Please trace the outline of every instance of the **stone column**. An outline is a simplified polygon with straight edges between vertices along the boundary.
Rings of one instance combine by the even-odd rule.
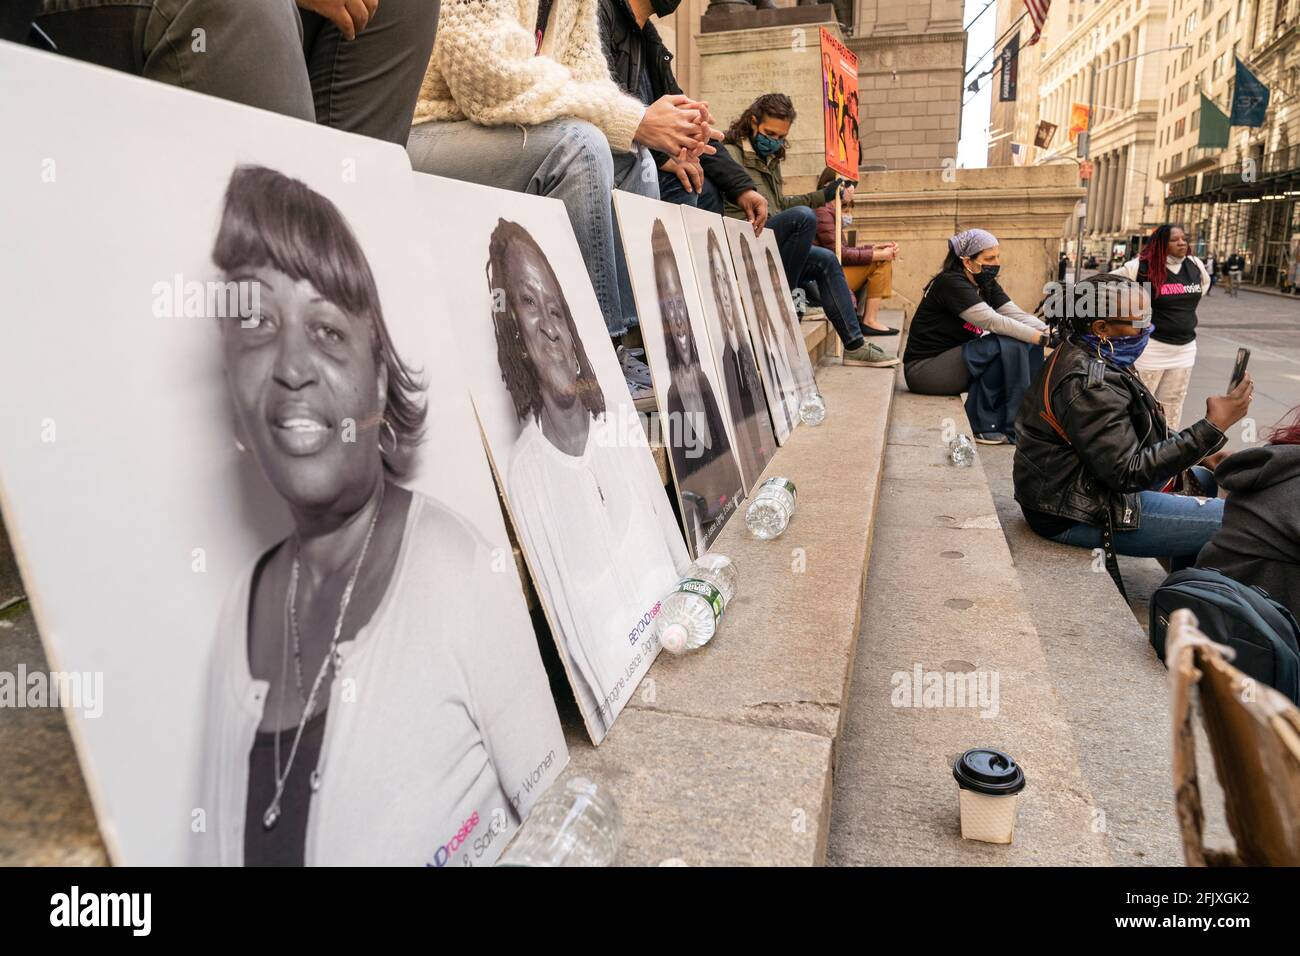
[[[1128,184],[1130,180],[1129,162],[1130,156],[1130,147],[1126,145],[1118,153],[1118,186],[1113,217],[1112,232],[1122,232],[1125,224],[1125,210]]]
[[[1092,224],[1091,234],[1097,234],[1104,230],[1107,201],[1109,193],[1109,179],[1110,167],[1106,156],[1100,156],[1097,161],[1098,182],[1095,197],[1095,203],[1090,210],[1090,217]]]

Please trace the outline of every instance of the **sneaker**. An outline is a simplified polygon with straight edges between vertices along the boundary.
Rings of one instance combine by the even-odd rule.
[[[998,432],[990,432],[986,433],[980,433],[975,436],[976,443],[987,445],[1007,445],[1013,443],[1010,438],[1006,434]]]
[[[652,379],[650,371],[646,363],[631,353],[636,351],[644,355],[644,350],[630,350],[620,346],[616,350],[626,380],[635,397],[635,387],[640,387],[648,389],[652,386]]]
[[[843,364],[847,366],[892,367],[899,365],[901,361],[897,356],[891,355],[872,343],[865,343],[859,347],[845,352],[843,358]]]

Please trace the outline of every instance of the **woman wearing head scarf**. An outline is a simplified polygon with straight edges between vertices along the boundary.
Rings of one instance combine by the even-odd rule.
[[[492,576],[493,549],[462,517],[443,504],[403,487],[426,419],[425,389],[397,352],[385,323],[373,274],[359,244],[335,205],[302,183],[264,167],[239,167],[229,183],[212,259],[228,281],[257,283],[260,311],[249,321],[223,323],[222,356],[239,438],[288,512],[293,530],[241,573],[222,610],[210,673],[201,803],[206,827],[196,838],[196,861],[212,865],[453,865],[494,860],[507,835],[484,856],[464,836],[488,837],[489,824],[516,824],[531,802],[525,786],[540,762],[564,743],[532,635],[501,626],[476,582]]]
[[[970,229],[948,239],[948,252],[940,272],[931,279],[913,317],[904,357],[904,376],[910,390],[921,394],[956,395],[967,390],[966,412],[977,441],[987,444],[1014,443],[1013,422],[1028,383],[1042,360],[1042,347],[1048,343],[1049,333],[1045,324],[1016,305],[996,281],[1001,264],[998,240],[984,229]]]
[[[1194,473],[1203,497],[1165,493],[1166,484],[1219,449],[1226,441],[1224,433],[1248,412],[1253,386],[1248,374],[1230,394],[1208,398],[1205,417],[1178,433],[1167,428],[1160,405],[1132,369],[1146,345],[1150,329],[1150,302],[1141,285],[1115,274],[1102,274],[1075,283],[1063,300],[1049,299],[1046,313],[1062,327],[1065,338],[1031,385],[1016,419],[1017,445],[1013,469],[1014,494],[1030,527],[1043,537],[1082,548],[1104,548],[1111,576],[1120,584],[1116,554],[1170,559],[1176,570],[1190,565],[1221,525],[1224,505],[1210,470],[1196,467]]]
[[[1114,271],[1150,288],[1152,313],[1152,330],[1149,341],[1135,367],[1144,384],[1161,404],[1170,429],[1178,429],[1196,355],[1197,306],[1210,287],[1210,276],[1204,264],[1189,252],[1189,246],[1182,227],[1165,223],[1155,230],[1139,256]]]

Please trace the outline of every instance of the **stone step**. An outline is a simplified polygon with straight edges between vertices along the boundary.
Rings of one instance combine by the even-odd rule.
[[[814,865],[825,862],[831,803],[832,770],[843,725],[894,385],[895,370],[822,366],[817,378],[829,412],[822,426],[798,428],[764,473],[792,478],[798,490],[797,512],[786,534],[766,543],[753,538],[738,515],[723,531],[712,549],[734,558],[740,572],[739,590],[709,646],[681,658],[661,654],[598,750],[571,728],[568,776],[581,775],[609,784],[621,808],[626,839],[619,863],[648,866],[673,857],[689,864]]]
[[[836,779],[828,861],[837,865],[1095,865],[1113,862],[1108,842],[1097,826],[1099,808],[1081,771],[1072,730],[1017,576],[982,467],[956,468],[946,460],[945,427],[967,428],[959,399],[912,395],[901,386],[894,407],[850,703]],[[965,749],[983,746],[1007,751],[1023,765],[1029,782],[1021,797],[1015,841],[1004,847],[961,840],[957,786],[952,776],[953,761]],[[972,706],[917,706],[909,687],[918,667],[925,673],[985,675],[988,697]]]

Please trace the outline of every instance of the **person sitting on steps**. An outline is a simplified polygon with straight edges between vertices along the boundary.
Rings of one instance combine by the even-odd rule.
[[[1169,559],[1174,571],[1191,565],[1222,524],[1224,506],[1211,471],[1197,466],[1226,443],[1225,432],[1247,414],[1254,386],[1248,374],[1230,393],[1208,398],[1205,417],[1177,433],[1167,427],[1161,406],[1132,368],[1151,331],[1151,299],[1139,283],[1117,274],[1098,274],[1073,285],[1060,302],[1049,298],[1045,314],[1060,328],[1065,339],[1031,384],[1015,421],[1017,444],[1013,467],[1014,495],[1030,528],[1042,537],[1078,547],[1104,550],[1108,569],[1122,590],[1116,554]],[[1190,468],[1200,496],[1174,494],[1163,490]]]

